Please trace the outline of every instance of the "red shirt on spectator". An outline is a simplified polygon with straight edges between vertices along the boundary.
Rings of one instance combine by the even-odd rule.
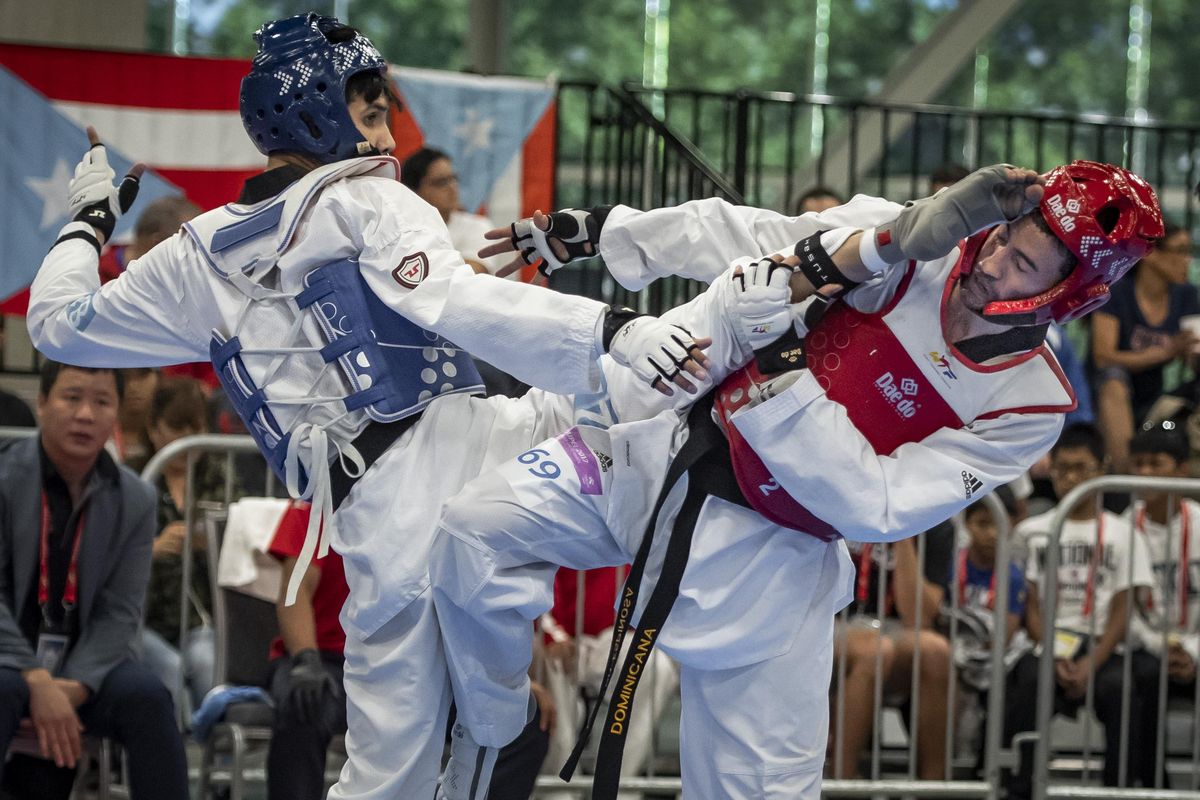
[[[100,257],[98,269],[101,283],[105,283],[118,277],[125,271],[126,265],[125,253],[127,245],[114,245],[105,249]]]
[[[311,564],[321,571],[312,601],[315,623],[317,649],[323,652],[343,653],[345,644],[345,633],[340,623],[339,616],[348,594],[342,559],[331,549],[324,558],[315,558]],[[270,554],[281,561],[289,557],[299,557],[309,520],[310,508],[308,503],[295,502],[285,513],[277,529],[269,549]],[[271,643],[270,658],[274,659],[287,654],[280,636]]]
[[[618,588],[617,567],[606,567],[584,571],[585,604],[583,611],[583,627],[585,635],[597,635],[613,625],[615,620],[615,605]],[[575,636],[578,571],[561,567],[556,574],[554,589],[554,604],[550,612],[552,617],[568,635]],[[627,567],[620,567],[622,578],[627,572]]]
[[[219,388],[220,384],[211,362],[195,362],[191,363],[165,366],[161,368],[163,375],[171,377],[188,377],[198,379],[206,386],[209,391]]]

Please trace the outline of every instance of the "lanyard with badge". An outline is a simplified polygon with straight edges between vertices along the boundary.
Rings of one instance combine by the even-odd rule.
[[[1094,608],[1096,574],[1098,563],[1103,559],[1104,545],[1104,518],[1102,514],[1097,520],[1096,539],[1095,547],[1089,565],[1083,614],[1085,618],[1092,616]]]
[[[61,623],[55,623],[50,616],[50,575],[49,562],[51,518],[48,504],[43,493],[39,550],[38,602],[41,615],[41,620],[36,649],[36,658],[40,666],[46,669],[53,675],[58,675],[63,662],[69,642],[71,625],[77,603],[78,591],[78,559],[84,524],[84,513],[80,513],[78,517],[66,579],[61,600],[63,611]]]
[[[1096,519],[1096,540],[1089,562],[1082,616],[1086,619],[1092,616],[1095,603],[1095,588],[1098,565],[1103,558],[1104,544],[1104,515],[1102,514]],[[1076,658],[1082,650],[1086,636],[1078,631],[1055,627],[1054,658],[1072,660]],[[1062,586],[1061,579],[1059,579],[1060,593]]]
[[[1188,621],[1189,564],[1190,560],[1190,517],[1182,500],[1179,505],[1180,533],[1180,561],[1177,569],[1178,575],[1179,625],[1186,628]],[[1141,506],[1138,510],[1135,523],[1136,528],[1142,535],[1146,537],[1145,522],[1146,514],[1145,507]],[[1147,607],[1153,609],[1153,595],[1147,600]]]
[[[866,606],[869,595],[873,547],[872,543],[863,543],[861,548],[857,581],[856,599],[864,613],[870,613]],[[887,616],[891,613],[893,587],[889,585],[887,591],[887,595],[884,599],[883,615]],[[880,572],[887,568],[887,563],[878,563]],[[888,553],[885,545],[884,553],[886,562]]]

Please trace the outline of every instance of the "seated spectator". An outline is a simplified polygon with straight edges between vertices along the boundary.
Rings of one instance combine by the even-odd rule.
[[[151,456],[152,447],[147,438],[146,421],[150,411],[151,403],[161,378],[159,369],[151,368],[131,368],[121,370],[124,387],[124,394],[118,419],[113,431],[112,442],[114,458],[139,474]]]
[[[36,427],[36,420],[30,406],[22,399],[13,393],[0,389],[0,427],[21,427],[25,428]],[[3,362],[5,335],[6,316],[0,313],[0,363]]]
[[[282,562],[281,591],[276,607],[281,636],[271,643],[271,693],[276,709],[267,759],[267,795],[270,800],[318,800],[324,796],[327,750],[333,737],[347,731],[345,692],[343,680],[345,637],[339,616],[348,594],[342,560],[333,550],[311,562],[303,578],[294,605],[285,605],[284,595],[304,542],[310,514],[309,504],[295,501],[282,518],[270,546],[270,554]],[[487,796],[491,800],[526,800],[531,796],[546,750],[555,710],[547,692],[537,684],[532,685],[541,711],[514,742],[500,750]]]
[[[1074,344],[1066,331],[1056,323],[1051,323],[1047,329],[1046,342],[1057,359],[1067,380],[1075,391],[1077,404],[1075,409],[1067,413],[1064,421],[1066,425],[1081,423],[1093,424],[1096,420],[1091,387],[1085,362],[1078,354]]]
[[[99,269],[102,283],[114,279],[126,270],[127,266],[159,243],[171,237],[188,221],[200,213],[201,209],[181,194],[159,198],[144,205],[134,225],[133,238],[127,245],[115,244],[105,249],[100,261]]]
[[[1114,473],[1128,473],[1128,446],[1135,429],[1164,390],[1164,369],[1174,360],[1192,362],[1197,339],[1192,333],[1180,329],[1180,318],[1200,313],[1196,288],[1188,283],[1188,270],[1193,249],[1188,231],[1168,223],[1165,236],[1154,250],[1134,267],[1133,280],[1119,281],[1113,288],[1111,301],[1092,315],[1092,355],[1098,424],[1105,437],[1106,448]]]
[[[918,566],[916,536],[887,545],[849,542],[852,557],[858,564],[857,586],[848,624],[841,626],[835,642],[834,679],[841,671],[838,659],[846,658],[844,719],[833,719],[833,725],[842,725],[841,773],[833,777],[848,778],[859,776],[859,760],[873,730],[876,663],[882,664],[880,677],[885,697],[904,703],[906,712],[918,715],[917,768],[920,779],[941,780],[946,777],[945,741],[951,655],[948,639],[933,628],[943,600],[954,550],[954,527],[948,521],[920,535],[927,541],[924,568]],[[913,656],[920,647],[919,677],[920,708],[907,708],[913,682]],[[880,569],[887,571],[886,590],[880,605]],[[921,606],[917,616],[918,592]]]
[[[1044,568],[1053,510],[1025,520],[1016,531],[1028,544],[1026,623],[1031,640],[1055,650],[1055,712],[1073,715],[1085,704],[1088,682],[1094,683],[1094,710],[1105,729],[1105,761],[1103,777],[1106,786],[1118,785],[1123,680],[1121,650],[1126,639],[1128,607],[1135,587],[1148,587],[1152,584],[1147,547],[1142,537],[1132,537],[1129,522],[1106,510],[1098,513],[1095,497],[1087,497],[1069,511],[1061,532],[1057,575],[1058,599],[1055,619],[1043,621],[1039,601],[1047,579]],[[1091,425],[1074,425],[1065,429],[1051,451],[1050,473],[1056,495],[1061,499],[1075,487],[1104,473],[1104,453],[1102,435]],[[1009,677],[1005,723],[1006,744],[1018,733],[1035,729],[1038,657],[1030,652],[1015,665]],[[1129,737],[1129,782],[1139,779],[1153,787],[1154,743]],[[1010,778],[1009,797],[1029,798],[1032,752],[1021,754],[1021,771]],[[1140,650],[1134,652],[1134,678],[1153,668],[1153,659]],[[1143,730],[1138,703],[1133,703],[1130,732]]]
[[[449,155],[437,149],[424,147],[405,159],[401,167],[401,181],[440,213],[447,227],[452,245],[477,272],[494,272],[510,260],[504,256],[495,256],[482,260],[476,255],[480,249],[490,244],[484,237],[485,232],[497,226],[487,217],[467,212],[461,208],[458,186],[458,179]]]
[[[115,279],[133,262],[157,245],[175,235],[183,225],[202,211],[197,205],[182,195],[175,195],[159,198],[146,204],[142,209],[134,225],[133,240],[126,245],[116,244],[105,248],[99,263],[100,278],[102,283]],[[202,380],[209,389],[219,386],[214,370],[208,361],[189,364],[170,365],[162,369],[162,374],[177,377],[194,377]]]
[[[599,701],[598,695],[610,648],[617,594],[627,568],[608,567],[582,571],[560,568],[555,575],[553,608],[540,619],[545,637],[545,682],[553,696],[559,722],[545,763],[549,772],[556,775],[573,748],[587,708]],[[678,666],[664,653],[657,649],[652,652],[639,683],[638,702],[633,706],[621,768],[621,776],[635,776],[644,772],[652,754],[654,727],[671,697],[677,694],[679,685]],[[579,579],[583,579],[583,608],[579,609]],[[637,794],[620,793],[621,800],[632,800]],[[559,800],[560,794],[549,793],[546,800]],[[626,636],[626,649],[636,637]],[[568,800],[573,794],[561,793],[561,800]],[[576,630],[582,619],[582,631]]]
[[[1162,659],[1165,632],[1169,694],[1193,699],[1200,651],[1200,550],[1195,543],[1195,532],[1200,532],[1200,503],[1192,499],[1178,498],[1175,506],[1169,506],[1170,492],[1144,493],[1130,512],[1136,528],[1147,544],[1155,580],[1151,596],[1140,603],[1132,624],[1139,638],[1148,651]],[[1190,449],[1186,432],[1169,422],[1138,434],[1131,442],[1131,455],[1135,474],[1148,477],[1189,478]],[[1157,715],[1157,667],[1153,678],[1142,687],[1151,689],[1145,701]],[[1152,740],[1157,734],[1157,718],[1151,718],[1145,732]]]
[[[955,580],[954,609],[947,602],[946,619],[940,627],[949,634],[949,616],[957,614],[958,622],[954,643],[954,654],[958,677],[963,689],[958,740],[965,744],[960,752],[974,753],[978,768],[983,766],[982,710],[986,706],[992,675],[992,637],[997,588],[996,565],[998,524],[989,505],[979,499],[963,511],[963,521],[968,537],[968,545],[959,551]],[[1005,659],[1014,658],[1021,645],[1013,639],[1023,619],[1026,592],[1024,572],[1010,550],[1008,595],[1005,636]],[[1006,485],[995,492],[1004,504],[1010,525],[1015,503],[1013,493]]]
[[[188,603],[187,642],[181,653],[180,632],[184,548],[186,537],[186,524],[188,455],[182,454],[165,463],[158,479],[157,532],[153,546],[153,557],[143,638],[143,662],[173,691],[182,686],[188,691],[191,709],[198,708],[213,684],[215,649],[211,621],[211,586],[204,536],[193,536],[190,583],[186,591]],[[145,425],[151,456],[178,439],[207,432],[207,403],[199,381],[192,378],[165,378],[153,395]],[[207,456],[195,457],[192,481],[192,506],[206,502],[224,503],[226,482],[223,460]]]
[[[126,469],[117,466],[104,450],[117,416],[122,387],[119,372],[82,369],[47,361],[42,368],[38,407],[41,435],[15,443],[0,455],[0,628],[0,751],[5,753],[26,716],[47,761],[17,756],[1,767],[3,788],[17,797],[68,798],[81,752],[81,733],[112,738],[126,751],[133,800],[187,800],[187,766],[170,695],[160,681],[133,658],[147,584],[154,527],[154,492]]]
[[[947,163],[936,168],[930,173],[929,195],[933,194],[956,183],[969,175],[970,171],[962,165],[954,163]]]
[[[846,202],[834,191],[827,186],[816,185],[797,195],[791,203],[790,212],[794,217],[809,212],[818,213],[840,205]]]
[[[990,508],[982,499],[967,507],[964,512],[964,523],[969,539],[967,547],[960,551],[957,574],[957,600],[959,607],[973,612],[990,625],[995,604],[996,572],[996,542],[998,526]],[[1023,619],[1026,594],[1024,571],[1016,561],[1009,561],[1010,584],[1008,592],[1006,642],[1011,642]],[[1002,499],[1011,520],[1013,504],[1012,494],[1003,487],[997,493],[1008,495]]]
[[[341,558],[331,550],[324,558],[315,558],[304,575],[294,605],[285,605],[282,592],[276,607],[281,636],[271,644],[271,693],[276,709],[267,759],[267,795],[270,800],[318,800],[324,796],[326,756],[331,739],[347,730],[343,677],[345,635],[338,618],[348,594]],[[294,503],[280,523],[269,550],[282,564],[281,588],[287,586],[303,545],[310,512],[307,503]]]

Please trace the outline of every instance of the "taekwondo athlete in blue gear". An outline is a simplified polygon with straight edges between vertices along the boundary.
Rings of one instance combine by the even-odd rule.
[[[601,380],[597,357],[606,351],[636,374],[640,388],[692,387],[686,375],[703,376],[701,345],[682,329],[654,318],[619,314],[594,301],[473,273],[453,248],[439,214],[400,183],[389,130],[386,62],[364,36],[331,18],[310,14],[265,24],[256,35],[260,49],[242,86],[241,113],[248,134],[268,158],[267,171],[248,180],[236,201],[202,215],[131,264],[123,276],[100,287],[97,271],[99,247],[131,200],[131,174],[119,193],[98,136],[77,169],[70,191],[73,216],[46,257],[32,288],[28,322],[34,344],[47,356],[85,365],[156,366],[212,356],[228,392],[269,460],[296,495],[311,499],[316,510],[301,562],[332,544],[343,558],[351,593],[341,618],[347,635],[345,680],[348,708],[347,764],[330,798],[430,798],[434,796],[451,688],[428,590],[427,563],[440,504],[473,476],[570,424],[570,400],[534,391],[521,400],[483,399],[465,350],[541,389],[567,394],[595,392]]]

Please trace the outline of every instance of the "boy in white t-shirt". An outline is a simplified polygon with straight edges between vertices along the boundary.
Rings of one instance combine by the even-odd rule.
[[[1200,649],[1200,545],[1195,541],[1200,532],[1200,502],[1163,492],[1144,494],[1129,510],[1128,515],[1147,546],[1155,580],[1151,596],[1142,598],[1132,625],[1146,649],[1161,658],[1165,636],[1168,676],[1172,693],[1191,695],[1195,685]],[[1148,477],[1169,478],[1189,478],[1190,447],[1186,433],[1174,423],[1168,421],[1136,435],[1129,446],[1135,474]]]
[[[1114,786],[1118,784],[1122,696],[1122,659],[1116,655],[1127,635],[1127,617],[1134,587],[1150,587],[1153,583],[1146,543],[1134,535],[1128,520],[1100,509],[1094,497],[1086,498],[1070,510],[1059,538],[1058,605],[1054,620],[1043,620],[1039,603],[1047,582],[1044,566],[1053,510],[1027,519],[1016,530],[1028,547],[1026,626],[1033,641],[1055,648],[1055,711],[1073,714],[1084,704],[1089,680],[1094,681],[1093,709],[1105,728],[1104,785]],[[1060,500],[1075,487],[1104,473],[1104,441],[1093,425],[1080,425],[1066,427],[1051,452],[1050,473],[1055,494]],[[1021,659],[1010,674],[1005,725],[1005,742],[1020,732],[1035,729],[1038,656],[1030,653]],[[1153,786],[1154,744],[1130,735],[1128,781]],[[1020,772],[1011,778],[1009,797],[1029,797],[1031,759],[1022,753]],[[1134,687],[1143,671],[1154,669],[1153,658],[1140,649],[1134,652]],[[1140,703],[1132,705],[1130,732],[1142,730]]]

